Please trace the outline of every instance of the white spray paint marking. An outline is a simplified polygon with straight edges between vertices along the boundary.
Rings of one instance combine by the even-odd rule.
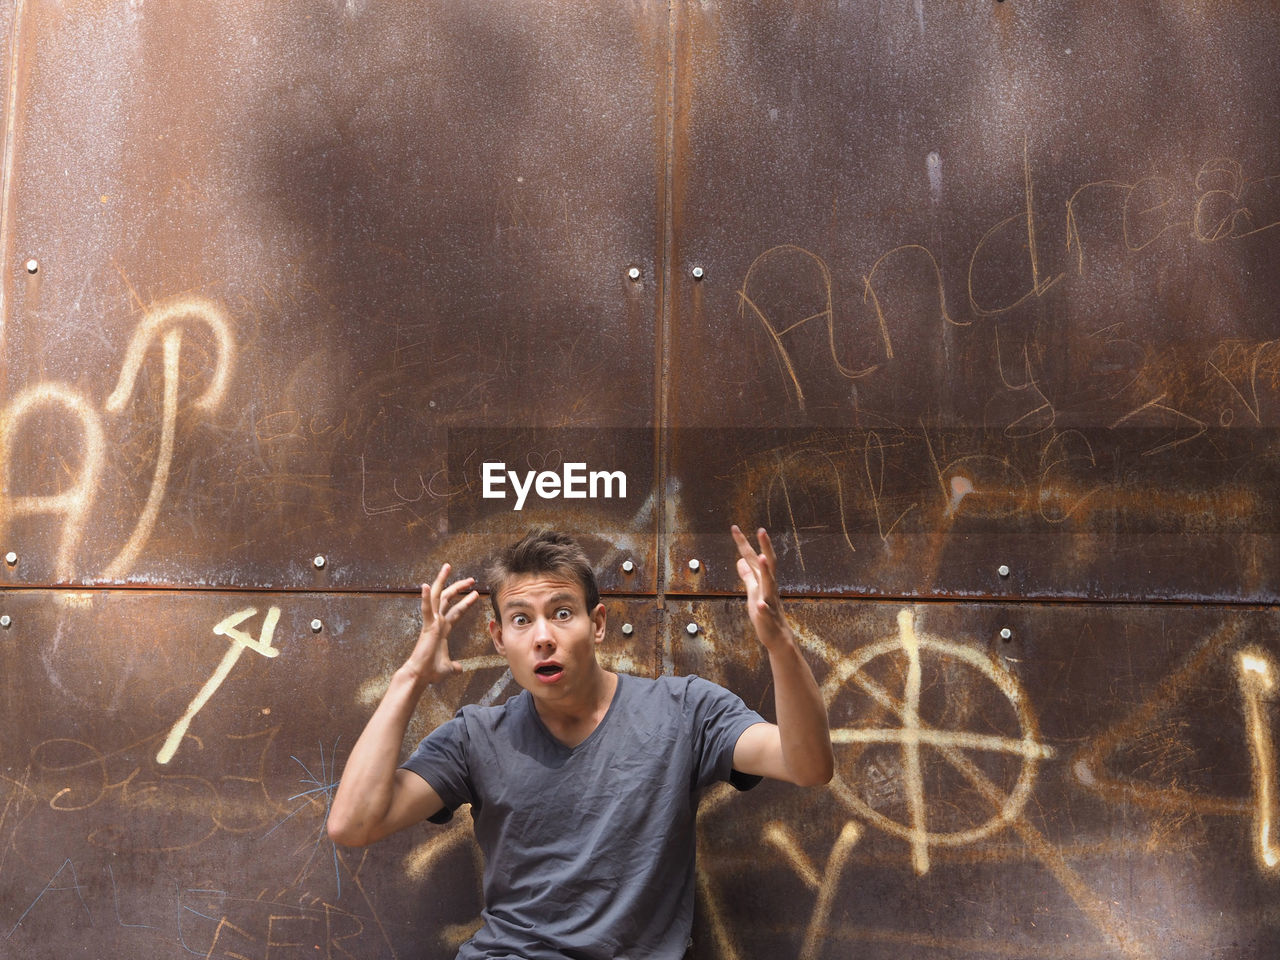
[[[930,187],[931,200],[935,203],[941,201],[942,191],[942,164],[940,154],[936,151],[931,151],[926,158],[926,166]]]

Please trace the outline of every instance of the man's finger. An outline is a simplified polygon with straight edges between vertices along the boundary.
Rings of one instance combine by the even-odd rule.
[[[452,598],[465,587],[474,583],[475,577],[467,577],[454,582],[443,591],[442,596]]]
[[[738,548],[741,556],[747,563],[754,572],[758,564],[758,557],[740,528],[736,524],[731,526],[731,532]]]
[[[460,599],[449,609],[445,615],[450,624],[456,622],[474,603],[478,599],[479,595],[477,591],[472,590]]]
[[[776,570],[776,555],[771,540],[767,531],[763,526],[757,529],[757,538],[761,548],[761,552],[767,560],[771,570]]]
[[[450,571],[450,566],[446,561],[441,567],[432,584],[431,591],[432,610],[436,610],[439,608],[440,598],[446,580]]]

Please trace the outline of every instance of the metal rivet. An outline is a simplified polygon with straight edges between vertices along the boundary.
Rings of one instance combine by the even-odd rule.
[[[39,266],[37,259],[31,258],[26,263],[26,269],[29,274],[34,274],[38,272]]]
[[[2,615],[0,618],[0,628],[8,629],[11,625],[12,621],[9,615]]]
[[[633,281],[639,280],[641,274],[640,268],[632,266],[628,271],[628,277]]]
[[[316,569],[323,569],[327,564],[326,558],[322,555],[318,555],[313,558],[313,564]]]
[[[1010,568],[1006,565],[1001,564],[998,568],[997,572],[1000,577],[1008,577],[1010,573]]]
[[[699,631],[699,625],[693,622],[687,623],[686,629],[687,633],[691,635],[696,635]]]
[[[695,266],[691,272],[693,277],[698,280],[702,279],[704,275],[704,269],[700,266]]]
[[[314,633],[319,633],[323,628],[323,622],[319,619],[313,619],[310,624],[311,628]]]
[[[630,623],[624,623],[621,629],[623,636],[631,636],[634,632],[634,626]]]
[[[691,571],[696,572],[700,570],[701,566],[700,561],[696,559],[692,559],[688,562],[688,566]]]
[[[624,573],[630,574],[635,570],[635,566],[634,562],[628,559],[622,563],[621,568]]]
[[[1009,641],[1012,637],[1012,632],[1010,628],[1006,627],[1000,630],[999,635],[1002,640]]]
[[[18,560],[18,556],[15,552],[11,551],[5,554],[5,561],[8,565],[12,566],[16,564]]]

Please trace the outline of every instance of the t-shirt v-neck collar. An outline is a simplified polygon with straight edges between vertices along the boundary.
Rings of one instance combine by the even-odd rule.
[[[543,721],[537,710],[533,696],[525,690],[524,694],[527,698],[527,709],[537,728],[555,750],[566,755],[572,755],[585,748],[594,741],[609,722],[621,699],[625,676],[619,672],[613,696],[605,714],[588,736],[575,746],[570,747],[554,735]]]

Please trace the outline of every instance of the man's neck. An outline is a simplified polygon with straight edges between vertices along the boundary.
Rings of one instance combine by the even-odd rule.
[[[534,698],[535,708],[544,725],[553,736],[567,747],[574,748],[591,735],[607,713],[617,689],[618,678],[615,674],[600,668],[596,672],[590,687],[583,691],[583,696],[557,703],[546,703]]]

